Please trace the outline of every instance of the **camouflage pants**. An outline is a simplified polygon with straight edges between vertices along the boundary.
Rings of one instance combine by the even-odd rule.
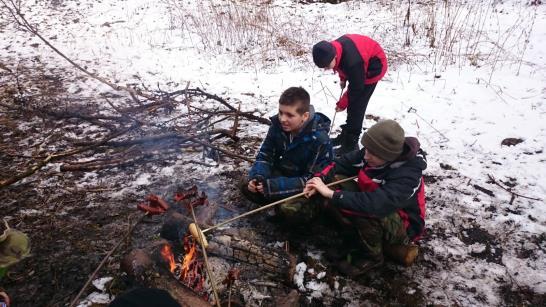
[[[385,217],[381,218],[371,216],[369,217],[344,217],[337,209],[333,208],[334,214],[339,223],[351,229],[357,233],[361,247],[366,257],[373,258],[379,260],[383,258],[383,245],[404,245],[410,242],[408,237],[402,220],[399,214],[395,212]],[[353,181],[349,181],[342,184],[338,188],[348,191],[359,191],[357,183]],[[343,179],[340,175],[336,180]]]

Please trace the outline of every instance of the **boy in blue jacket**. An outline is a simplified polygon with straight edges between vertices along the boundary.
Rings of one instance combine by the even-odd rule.
[[[325,115],[315,112],[313,107],[310,103],[310,97],[307,91],[300,87],[290,87],[281,94],[279,101],[279,113],[271,118],[272,123],[257,155],[256,161],[250,170],[247,181],[242,187],[243,194],[250,200],[256,203],[265,204],[302,192],[308,179],[312,177],[314,173],[321,170],[331,162],[333,157],[333,151],[328,135],[331,121]],[[279,210],[289,216],[299,215],[302,210],[306,210],[301,202],[293,202],[289,204],[280,205]]]

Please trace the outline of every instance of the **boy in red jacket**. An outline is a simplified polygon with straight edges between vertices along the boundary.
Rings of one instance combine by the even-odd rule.
[[[332,141],[334,146],[342,146],[336,153],[340,155],[358,149],[357,145],[362,128],[365,113],[368,103],[377,83],[385,74],[387,70],[387,58],[381,46],[375,41],[367,36],[355,34],[346,34],[331,42],[322,41],[314,45],[312,53],[314,62],[319,68],[332,69],[339,74],[341,89],[345,88],[347,81],[349,82],[348,89],[336,104],[336,112],[348,109],[346,124],[342,126],[342,133]]]
[[[338,269],[347,276],[355,277],[381,265],[385,254],[406,265],[411,265],[418,253],[417,245],[409,244],[418,240],[423,233],[425,226],[425,197],[423,173],[427,166],[425,155],[417,139],[413,137],[405,137],[404,131],[396,121],[384,119],[366,130],[361,141],[363,148],[344,155],[307,182],[304,192],[307,198],[317,193],[328,199],[329,207],[334,216],[343,216],[342,221],[357,233],[360,240],[360,250],[365,256],[354,263],[338,262]],[[358,174],[358,181],[346,185],[343,190],[333,191],[325,185],[324,181],[331,182],[335,180],[335,175],[353,176]]]

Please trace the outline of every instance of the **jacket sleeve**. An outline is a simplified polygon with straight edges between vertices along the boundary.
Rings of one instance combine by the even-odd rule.
[[[346,209],[376,216],[382,218],[394,212],[398,209],[404,208],[408,204],[408,200],[418,191],[421,182],[422,170],[416,167],[402,167],[393,174],[385,178],[384,181],[379,188],[372,192],[360,192],[338,191],[335,192],[332,199],[332,204],[342,209]]]
[[[341,97],[337,103],[336,102],[336,107],[340,109],[341,110],[345,110],[348,106],[349,102],[348,93],[347,90]]]
[[[274,128],[271,126],[268,131],[266,138],[264,140],[256,157],[256,160],[249,172],[248,180],[256,179],[260,179],[264,180],[271,177],[273,163],[275,158],[276,150],[274,143]]]
[[[308,179],[313,177],[314,174],[324,168],[332,162],[333,154],[332,144],[326,134],[325,138],[320,140],[320,144],[317,144],[312,152],[312,159],[307,162],[305,174],[303,176],[295,177],[276,177],[267,180],[265,192],[266,196],[279,198],[286,197],[302,192]]]

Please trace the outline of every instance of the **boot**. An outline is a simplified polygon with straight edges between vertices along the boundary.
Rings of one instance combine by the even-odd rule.
[[[411,266],[415,261],[418,255],[418,246],[414,244],[409,244],[407,245],[384,245],[383,249],[386,256],[399,263],[407,267]]]
[[[336,147],[342,145],[343,140],[346,133],[345,124],[344,124],[339,127],[342,129],[340,134],[336,136],[337,137],[331,139],[332,145],[332,146]]]
[[[336,267],[339,272],[344,275],[350,278],[357,278],[365,274],[378,267],[382,266],[384,262],[382,257],[378,259],[371,259],[373,258],[365,259],[359,259],[353,264],[346,260],[336,263]]]
[[[341,147],[335,150],[335,154],[336,156],[340,156],[349,152],[351,152],[360,148],[358,146],[359,134],[349,133],[351,132],[346,132],[344,135],[342,142]]]

